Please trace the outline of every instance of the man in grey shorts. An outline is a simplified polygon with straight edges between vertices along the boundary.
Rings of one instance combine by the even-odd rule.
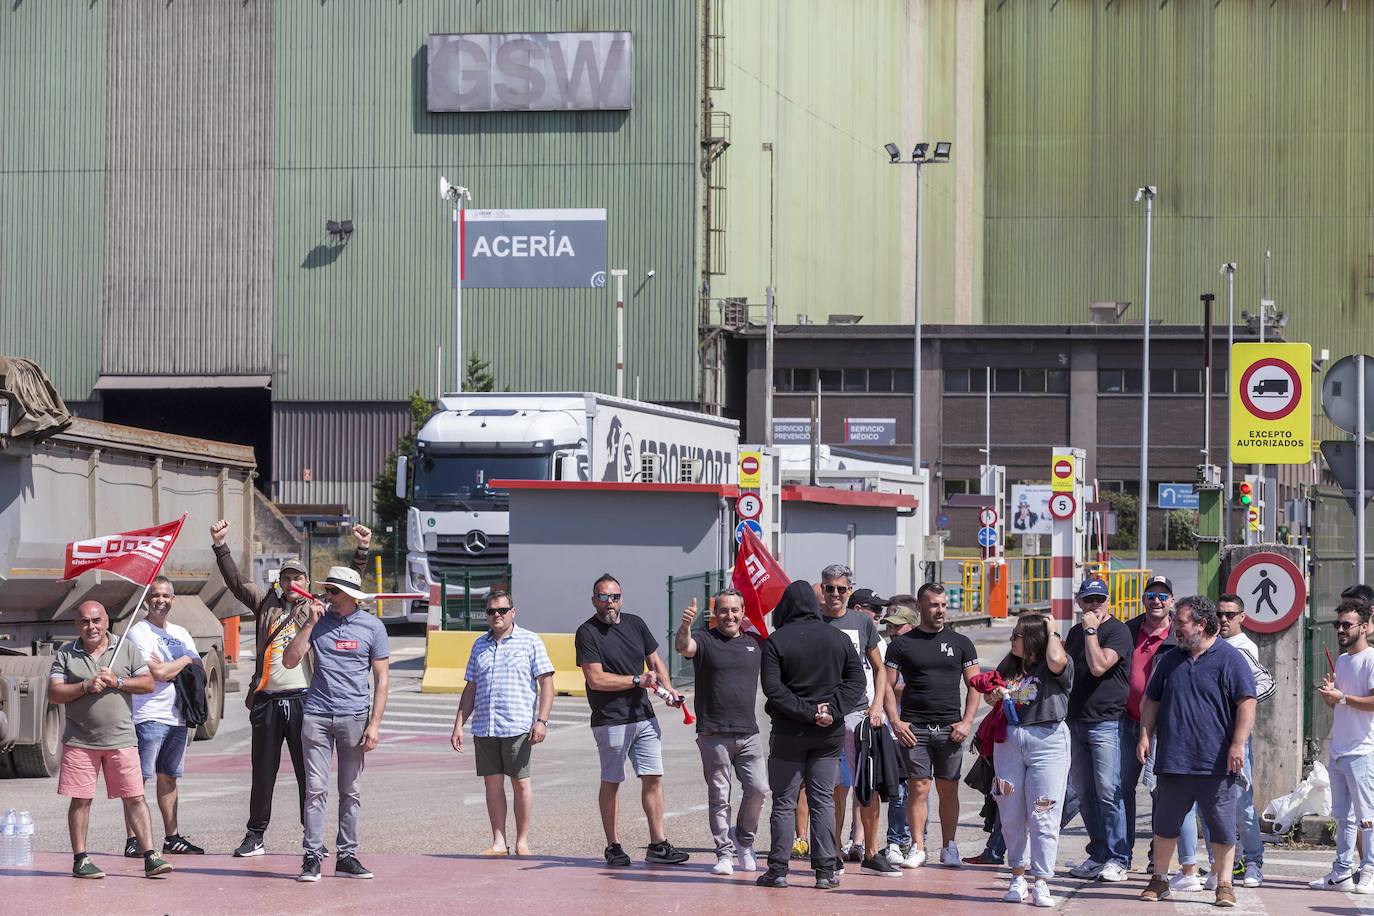
[[[762,808],[768,789],[765,757],[755,715],[763,640],[755,631],[743,632],[744,602],[742,595],[731,587],[716,594],[712,616],[716,626],[691,630],[698,611],[695,599],[684,612],[674,640],[677,652],[694,663],[696,693],[697,741],[708,791],[708,815],[718,861],[711,871],[718,875],[733,875],[736,854],[742,871],[757,871],[754,844]],[[730,821],[731,771],[732,767],[743,789],[737,823],[732,833]]]
[[[681,705],[683,698],[672,690],[666,666],[659,655],[657,641],[640,616],[620,612],[623,593],[619,581],[605,573],[593,583],[591,600],[596,613],[578,627],[575,636],[576,661],[585,676],[593,733],[600,757],[601,779],[598,802],[607,844],[604,854],[608,866],[627,867],[632,862],[618,840],[618,791],[627,758],[641,781],[641,799],[648,823],[650,841],[645,862],[659,864],[682,864],[690,857],[666,840],[664,832],[664,799],[662,785],[661,731],[646,692],[659,685],[674,695],[674,705]]]
[[[385,627],[375,615],[361,611],[357,603],[365,597],[358,572],[348,567],[332,567],[322,585],[329,608],[315,599],[309,603],[310,616],[283,653],[282,665],[289,670],[299,666],[308,654],[313,660],[313,673],[303,706],[302,740],[307,778],[303,842],[304,854],[299,881],[314,882],[320,879],[320,865],[325,853],[323,834],[331,761],[337,752],[339,804],[335,876],[368,879],[374,876],[356,858],[361,779],[365,753],[378,747],[389,682],[389,644]]]

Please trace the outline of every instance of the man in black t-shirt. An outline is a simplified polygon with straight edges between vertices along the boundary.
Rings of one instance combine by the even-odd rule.
[[[736,854],[742,871],[757,871],[754,844],[764,800],[768,790],[766,762],[755,716],[763,641],[756,632],[743,632],[744,602],[741,593],[728,587],[715,596],[712,615],[714,626],[691,632],[698,611],[695,599],[685,611],[674,639],[677,652],[694,663],[697,741],[708,791],[708,817],[718,859],[713,874],[731,875]],[[738,817],[732,837],[730,804],[732,767],[743,790]]]
[[[629,866],[632,862],[619,843],[617,833],[618,793],[627,757],[640,779],[642,802],[648,821],[650,841],[645,861],[660,864],[680,864],[688,860],[688,854],[672,846],[664,837],[661,732],[646,692],[659,684],[675,696],[676,706],[683,700],[673,692],[666,667],[658,654],[658,643],[641,617],[620,612],[623,595],[619,581],[605,573],[594,584],[591,600],[596,613],[577,628],[575,636],[576,659],[584,674],[591,713],[591,726],[600,757],[601,777],[598,806],[608,844],[604,853],[608,866]]]
[[[1133,640],[1127,626],[1112,617],[1108,608],[1108,586],[1101,578],[1089,578],[1080,585],[1076,599],[1082,615],[1065,640],[1065,649],[1072,659],[1075,678],[1069,699],[1067,719],[1071,737],[1070,787],[1075,791],[1088,837],[1087,860],[1069,869],[1072,877],[1115,882],[1125,880],[1130,859],[1120,769],[1120,722],[1127,705]]]
[[[943,586],[931,582],[921,586],[916,596],[905,595],[889,598],[889,607],[915,608],[921,624],[889,642],[884,665],[901,676],[905,684],[899,704],[889,676],[886,701],[888,717],[906,756],[908,778],[908,815],[913,847],[904,865],[917,868],[927,860],[925,833],[928,797],[933,777],[938,793],[942,840],[940,865],[957,868],[963,865],[955,839],[959,812],[958,784],[964,743],[971,735],[980,695],[967,685],[961,710],[959,695],[961,679],[966,686],[980,671],[976,649],[969,638],[945,626],[946,598]]]

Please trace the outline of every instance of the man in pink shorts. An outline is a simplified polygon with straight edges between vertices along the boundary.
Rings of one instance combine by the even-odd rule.
[[[104,771],[108,798],[121,798],[143,856],[145,877],[156,877],[173,869],[152,847],[149,814],[145,800],[136,735],[132,719],[132,694],[149,694],[155,686],[143,655],[132,642],[115,646],[108,637],[109,621],[105,608],[99,602],[87,601],[77,607],[78,639],[63,646],[55,656],[50,672],[49,701],[67,706],[58,789],[58,793],[72,798],[67,818],[74,857],[73,876],[79,878],[104,878],[104,874],[91,860],[85,848],[92,802],[99,772]]]

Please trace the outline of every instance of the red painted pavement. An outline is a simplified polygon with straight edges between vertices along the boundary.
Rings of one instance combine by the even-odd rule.
[[[755,888],[753,873],[720,878],[708,873],[709,857],[697,855],[690,866],[608,870],[600,860],[548,857],[492,859],[466,855],[361,855],[377,877],[371,881],[332,877],[332,860],[326,860],[323,879],[311,885],[295,881],[300,857],[276,855],[244,860],[226,856],[174,857],[177,871],[161,879],[143,879],[140,862],[107,854],[92,857],[108,876],[102,881],[70,878],[70,855],[48,853],[37,856],[35,870],[0,870],[0,909],[7,913],[82,914],[192,913],[197,914],[369,914],[489,913],[594,914],[637,913],[652,916],[668,912],[774,914],[901,912],[933,914],[1016,913],[1001,901],[1007,873],[989,868],[946,869],[928,866],[891,879],[858,875],[855,864],[837,891],[813,890],[809,870],[793,870],[791,887],[781,890]],[[1051,882],[1062,912],[1088,914],[1135,912],[1159,916],[1176,911],[1169,903],[1211,903],[1211,893],[1177,895],[1165,905],[1138,902],[1142,877],[1120,884],[1088,884],[1064,878]],[[1241,913],[1352,913],[1356,899],[1343,894],[1309,891],[1297,879],[1277,878],[1260,890],[1238,889]]]

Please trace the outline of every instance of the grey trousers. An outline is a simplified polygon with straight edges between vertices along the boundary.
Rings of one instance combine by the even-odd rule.
[[[764,753],[760,736],[756,733],[751,735],[698,735],[697,741],[708,791],[708,816],[718,858],[735,856],[735,842],[744,847],[753,849],[765,796],[768,790]],[[731,768],[743,788],[733,842],[730,833],[731,807]]]
[[[360,744],[370,714],[366,712],[350,716],[319,716],[305,713],[302,725],[302,741],[305,759],[306,783],[303,848],[305,853],[322,857],[325,851],[323,836],[330,770],[333,755],[337,752],[338,762],[337,786],[339,795],[338,815],[337,852],[339,857],[356,854],[360,800],[360,778],[364,768],[365,755]]]
[[[800,738],[774,735],[771,740],[768,770],[772,802],[770,821],[771,846],[768,858],[769,871],[775,874],[787,874],[794,835],[796,806],[801,784],[805,780],[809,806],[810,857],[813,871],[830,874],[835,870],[836,848],[834,809],[834,790],[843,751],[843,734],[834,737]]]

